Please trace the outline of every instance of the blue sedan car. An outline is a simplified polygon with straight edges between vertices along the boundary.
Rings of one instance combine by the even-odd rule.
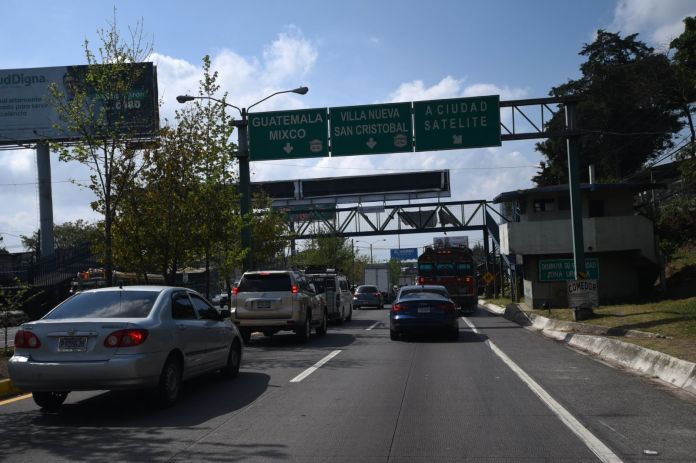
[[[429,285],[425,286],[408,286],[401,288],[398,297],[393,303],[390,312],[390,336],[392,340],[398,340],[403,333],[416,333],[439,332],[443,333],[451,340],[457,340],[459,335],[458,316],[456,305],[449,297],[445,288],[441,286]]]

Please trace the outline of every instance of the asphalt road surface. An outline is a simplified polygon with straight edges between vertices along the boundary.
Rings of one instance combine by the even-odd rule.
[[[429,337],[390,342],[387,310],[355,311],[352,323],[330,327],[327,335],[303,345],[296,343],[291,335],[279,334],[271,338],[255,337],[246,349],[240,376],[231,382],[210,375],[186,384],[180,402],[164,411],[152,407],[147,395],[136,393],[72,392],[59,413],[42,413],[29,397],[0,402],[0,461],[256,461],[341,462],[581,462],[696,461],[696,399],[662,384],[621,371],[482,311],[460,321],[460,339],[456,343]]]

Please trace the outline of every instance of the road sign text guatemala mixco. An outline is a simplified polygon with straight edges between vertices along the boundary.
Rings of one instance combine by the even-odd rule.
[[[328,156],[329,149],[326,108],[271,112],[252,113],[248,115],[250,160],[254,161],[263,160],[273,160]]]
[[[501,145],[499,96],[490,96],[423,101],[411,103],[399,103],[254,113],[249,114],[249,137],[250,161],[329,156],[341,156],[470,148]]]

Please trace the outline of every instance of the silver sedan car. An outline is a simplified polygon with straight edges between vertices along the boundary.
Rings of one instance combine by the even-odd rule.
[[[81,292],[64,301],[41,319],[21,325],[15,336],[15,352],[8,365],[11,380],[17,388],[32,392],[36,404],[47,409],[57,409],[72,390],[100,390],[151,389],[161,405],[172,405],[178,397],[182,380],[210,371],[219,370],[228,378],[238,375],[242,353],[242,342],[238,331],[229,319],[229,312],[216,310],[197,292],[185,288],[146,286],[100,288]]]

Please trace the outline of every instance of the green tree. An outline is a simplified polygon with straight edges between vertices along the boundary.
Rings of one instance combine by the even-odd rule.
[[[195,222],[191,237],[204,264],[208,277],[206,281],[206,294],[210,296],[210,268],[212,263],[216,261],[217,265],[229,270],[239,262],[240,250],[238,246],[230,246],[242,219],[247,220],[251,218],[239,218],[239,197],[235,186],[238,177],[233,169],[235,145],[229,140],[233,130],[232,117],[226,113],[226,92],[220,98],[216,98],[221,86],[217,83],[218,73],[211,70],[211,62],[209,56],[204,56],[203,61],[203,78],[199,83],[198,98],[177,112],[177,127],[187,147],[196,157],[193,167],[197,182],[191,198],[194,209],[192,218]]]
[[[190,237],[195,223],[191,218],[194,213],[194,202],[190,199],[196,190],[197,180],[194,173],[195,156],[183,141],[183,137],[175,128],[163,128],[160,132],[157,145],[143,151],[145,168],[127,186],[123,200],[119,205],[114,226],[114,262],[121,268],[143,274],[149,272],[158,273],[164,276],[168,284],[174,284],[177,271],[181,268],[187,266],[193,255],[193,243]]]
[[[390,272],[390,285],[398,285],[400,277],[401,277],[402,273],[401,261],[394,259],[390,259],[388,263],[389,268]]]
[[[617,182],[672,145],[672,136],[680,130],[682,125],[677,114],[678,109],[673,97],[676,80],[667,55],[660,54],[637,39],[637,34],[624,36],[600,30],[595,41],[583,47],[580,54],[588,59],[581,65],[582,77],[553,88],[549,94],[556,97],[577,96],[584,98],[577,105],[577,126],[586,133],[579,139],[579,149],[581,156],[581,175],[586,177],[589,163],[596,165],[597,179],[604,182]],[[551,138],[536,145],[536,149],[546,157],[540,172],[532,179],[540,186],[567,183],[566,140],[558,138]],[[565,127],[564,112],[559,111],[550,120],[548,127],[551,131],[561,130]]]
[[[90,223],[79,218],[74,222],[66,222],[54,226],[53,230],[54,234],[55,249],[67,249],[81,245],[86,243],[95,244],[100,241],[100,232],[97,224]],[[23,235],[21,237],[22,244],[26,249],[38,254],[40,247],[40,234],[38,229],[30,237]]]
[[[296,254],[292,260],[292,264],[301,267],[305,267],[309,265],[315,265],[338,269],[343,272],[352,267],[353,263],[353,251],[350,245],[345,238],[337,236],[326,235],[309,241],[304,249]]]
[[[138,150],[133,148],[131,141],[141,135],[129,132],[130,122],[124,113],[130,102],[130,96],[138,89],[144,68],[134,64],[142,62],[151,52],[152,46],[143,42],[143,29],[140,21],[130,32],[130,37],[123,38],[118,27],[114,9],[114,18],[107,28],[96,31],[101,42],[96,53],[85,39],[84,48],[87,64],[86,71],[77,84],[70,86],[71,95],[66,95],[56,85],[52,86],[49,101],[56,110],[63,122],[58,128],[79,137],[70,145],[55,145],[61,161],[76,161],[87,165],[92,172],[89,185],[97,200],[92,204],[92,208],[103,215],[102,239],[103,243],[103,261],[108,285],[113,282],[113,223],[126,186],[137,174],[142,165]]]
[[[696,157],[696,131],[693,120],[694,104],[696,101],[696,17],[688,17],[684,19],[685,28],[684,32],[670,43],[670,50],[674,51],[672,61],[677,81],[676,96],[677,103],[681,109],[682,113],[686,120],[690,133],[690,145],[688,151],[692,159]]]
[[[29,294],[31,287],[15,277],[15,284],[14,288],[7,288],[0,287],[0,325],[3,329],[4,335],[4,352],[8,353],[8,328],[24,322],[27,318],[23,311],[24,305],[40,293]]]
[[[272,208],[272,202],[271,198],[263,195],[256,195],[254,199],[253,209],[258,212],[251,217],[252,253],[257,268],[261,268],[265,265],[272,266],[280,259],[284,257],[284,251],[289,245],[289,238],[290,232],[286,214]],[[238,230],[236,235],[239,236]]]

